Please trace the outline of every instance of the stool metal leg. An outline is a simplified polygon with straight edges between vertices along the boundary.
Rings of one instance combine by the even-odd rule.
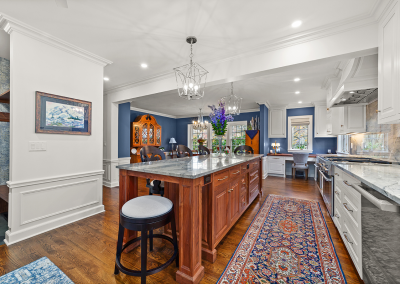
[[[147,263],[147,230],[146,226],[144,226],[141,231],[141,284],[146,284]]]
[[[123,226],[120,223],[119,228],[118,239],[117,243],[117,247],[116,260],[117,258],[119,262],[121,258],[122,248],[123,241],[124,231],[125,230]],[[119,270],[116,264],[115,265],[115,269],[114,274],[119,274]]]
[[[153,251],[153,230],[150,230],[149,233],[150,247],[150,251]]]
[[[175,244],[177,248],[178,247],[177,238],[176,228],[175,219],[174,211],[172,211],[171,216],[172,216],[171,219],[172,234],[174,243],[174,246]],[[176,259],[176,266],[179,267],[179,254],[178,252]]]

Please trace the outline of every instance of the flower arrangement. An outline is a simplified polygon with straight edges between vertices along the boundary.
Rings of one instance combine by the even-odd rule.
[[[197,141],[198,143],[202,145],[205,141],[206,143],[206,140],[202,138],[199,138]]]
[[[209,116],[211,120],[211,124],[214,131],[215,135],[223,135],[226,133],[227,129],[227,122],[233,121],[234,120],[232,116],[230,115],[225,115],[225,106],[224,102],[220,100],[218,104],[218,107],[215,107],[215,105],[209,106],[209,107],[212,111]]]

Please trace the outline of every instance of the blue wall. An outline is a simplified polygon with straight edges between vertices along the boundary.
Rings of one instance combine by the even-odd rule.
[[[197,120],[197,117],[194,117],[190,118],[185,118],[177,119],[176,122],[176,130],[177,128],[176,139],[177,143],[180,144],[187,145],[188,125],[188,124],[192,124],[193,120]],[[260,117],[260,112],[250,112],[248,113],[242,113],[237,116],[234,116],[234,121],[247,121],[248,123],[251,121],[252,117]],[[204,120],[206,120],[210,122],[208,115],[204,115]]]
[[[331,149],[332,153],[336,153],[337,145],[337,137],[327,138],[314,138],[314,130],[313,128],[313,154],[322,154],[327,153],[327,149]],[[314,107],[308,107],[304,108],[288,109],[287,112],[287,117],[292,116],[313,115],[313,127],[315,127]],[[269,141],[271,143],[275,142],[280,143],[280,149],[279,153],[288,153],[287,148],[288,150],[288,143],[287,138],[270,138]],[[287,122],[286,125],[286,131],[288,137],[289,136]]]
[[[169,141],[172,136],[176,139],[177,133],[177,119],[156,115],[151,114],[156,120],[159,125],[161,125],[162,129],[162,141],[161,146],[165,148],[165,150],[169,151],[171,146],[170,147]],[[131,110],[130,113],[130,124],[134,121],[137,116],[148,114],[149,113],[145,113]]]
[[[128,101],[127,103],[119,104],[118,107],[119,107],[118,112],[118,158],[121,158],[130,157],[130,104]]]
[[[269,152],[269,148],[268,129],[268,108],[264,105],[260,105],[260,154],[266,154]]]

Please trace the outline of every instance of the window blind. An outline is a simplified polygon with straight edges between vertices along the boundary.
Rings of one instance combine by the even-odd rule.
[[[291,126],[300,126],[309,125],[310,123],[309,119],[307,118],[292,118],[291,121]]]

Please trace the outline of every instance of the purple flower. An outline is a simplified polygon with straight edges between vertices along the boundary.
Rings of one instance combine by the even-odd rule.
[[[233,121],[233,117],[230,115],[225,115],[225,104],[221,99],[218,103],[218,108],[215,107],[215,105],[209,106],[212,112],[210,113],[209,117],[210,117],[213,129],[216,135],[223,135],[226,133],[227,129],[227,122],[229,121]]]

